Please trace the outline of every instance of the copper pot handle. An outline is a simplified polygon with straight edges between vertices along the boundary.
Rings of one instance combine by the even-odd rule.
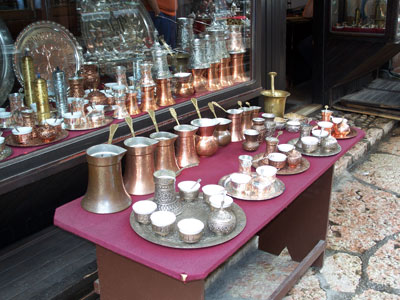
[[[175,120],[178,126],[179,125],[180,125],[179,121],[177,117],[177,114],[174,108],[169,108],[170,113]]]
[[[134,136],[135,138],[135,134],[132,122],[132,118],[130,116],[126,116],[128,117],[125,117],[125,120],[131,132],[133,138]]]
[[[196,110],[196,111],[198,115],[199,119],[201,119],[201,116],[197,101],[197,99],[195,98],[191,98],[191,101]]]
[[[209,102],[208,105],[210,109],[210,110],[214,116],[216,119],[217,117],[217,115],[216,115],[214,106],[212,102]]]
[[[155,127],[156,132],[159,132],[157,121],[156,119],[154,110],[149,109],[148,112],[148,113],[150,116],[152,120]]]
[[[118,124],[112,124],[110,127],[110,131],[108,140],[108,144],[112,144],[113,137],[118,128]]]

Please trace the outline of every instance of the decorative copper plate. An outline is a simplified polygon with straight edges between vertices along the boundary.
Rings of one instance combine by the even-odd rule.
[[[230,178],[230,174],[224,176],[219,180],[218,184],[222,186],[226,189],[228,195],[238,199],[252,201],[257,201],[268,200],[276,197],[280,195],[284,192],[285,188],[285,184],[281,180],[277,178],[276,179],[270,191],[266,193],[260,194],[256,193],[250,188],[246,189],[247,193],[240,193],[235,190],[232,186]],[[252,177],[254,178],[258,175],[256,173],[252,173]]]
[[[15,74],[21,85],[23,85],[21,62],[22,57],[25,56],[25,51],[28,51],[28,55],[33,58],[35,73],[40,73],[41,77],[47,80],[52,80],[52,73],[57,66],[65,72],[67,78],[74,76],[80,68],[83,61],[82,49],[73,35],[64,27],[57,23],[49,21],[35,22],[27,26],[18,36],[15,43],[15,52],[13,61]]]
[[[64,122],[65,129],[72,131],[89,130],[98,128],[106,126],[113,122],[113,118],[110,116],[106,116],[102,124],[95,126],[88,126],[88,124],[86,123],[79,126],[70,127],[66,124]]]
[[[302,157],[302,159],[299,165],[295,168],[291,168],[287,165],[283,168],[278,171],[277,174],[280,175],[293,175],[298,174],[304,172],[309,169],[310,165],[310,162],[304,157]],[[251,165],[255,168],[265,165],[261,159],[260,159],[264,154],[265,153],[261,153],[254,156],[253,157],[253,161],[256,161]]]
[[[38,138],[33,139],[27,144],[20,144],[15,142],[13,138],[13,135],[10,135],[6,137],[6,144],[10,146],[19,147],[35,147],[50,144],[58,142],[64,139],[69,135],[68,131],[64,130],[62,130],[60,134],[53,140],[48,142],[44,142]]]
[[[0,153],[0,161],[1,161],[9,157],[13,153],[11,148],[7,146],[5,146],[5,149],[1,152]]]
[[[325,151],[320,147],[318,147],[316,151],[310,153],[304,152],[302,148],[298,148],[296,145],[298,138],[296,138],[291,140],[287,143],[290,144],[295,145],[296,149],[297,150],[304,155],[308,156],[319,157],[323,157],[332,156],[337,154],[340,153],[342,148],[341,147],[338,143],[337,146],[337,147],[331,151],[327,152]]]
[[[236,215],[236,227],[230,234],[221,236],[217,235],[208,229],[207,222],[208,216],[210,213],[210,207],[203,199],[202,193],[200,193],[197,200],[190,202],[184,202],[183,212],[179,215],[177,217],[175,224],[174,232],[165,237],[161,237],[153,232],[151,224],[145,225],[136,222],[133,212],[133,210],[130,216],[130,224],[133,230],[141,237],[150,242],[167,247],[185,249],[194,249],[215,246],[226,242],[237,236],[246,227],[246,216],[243,210],[236,203],[232,203],[231,210]],[[194,218],[198,219],[204,223],[204,230],[203,235],[199,242],[192,244],[185,243],[179,239],[179,232],[176,225],[178,222],[185,218]],[[154,200],[152,198],[148,200]]]

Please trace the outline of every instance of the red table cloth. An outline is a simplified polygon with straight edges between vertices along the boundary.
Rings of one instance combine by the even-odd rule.
[[[282,195],[273,199],[264,201],[250,201],[234,200],[245,212],[247,219],[246,227],[237,237],[223,244],[212,247],[199,249],[173,249],[157,245],[147,241],[138,236],[132,229],[129,222],[130,208],[118,213],[105,215],[100,215],[88,212],[82,209],[80,205],[81,197],[57,209],[54,218],[54,224],[65,230],[77,235],[118,254],[180,280],[180,274],[188,274],[187,281],[203,279],[233,254],[252,237],[284,209],[301,193],[327,170],[345,153],[356,143],[363,138],[364,134],[363,130],[357,130],[358,134],[355,138],[338,141],[343,150],[337,155],[326,157],[307,157],[311,165],[307,171],[301,174],[278,177],[285,183],[286,189]],[[201,185],[216,184],[222,176],[237,171],[239,166],[238,156],[242,154],[250,154],[242,149],[242,143],[232,143],[226,147],[222,148],[212,157],[202,158],[199,167],[184,170],[177,181],[202,179]],[[291,133],[285,132],[280,138],[280,143],[284,143],[294,138],[298,137],[299,133]],[[152,197],[152,195],[131,197],[134,202]],[[263,143],[257,152],[250,153],[252,155],[265,151],[265,143]]]

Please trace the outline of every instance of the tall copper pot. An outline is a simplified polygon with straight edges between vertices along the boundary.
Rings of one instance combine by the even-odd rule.
[[[218,149],[218,139],[214,135],[214,131],[219,123],[218,119],[201,118],[203,119],[196,119],[191,121],[191,125],[199,127],[199,135],[196,136],[196,151],[199,156],[212,156]]]
[[[243,111],[242,116],[241,122],[242,132],[244,133],[245,130],[250,129],[251,129],[252,125],[253,125],[252,120],[252,109],[247,107],[244,107],[240,109]],[[244,135],[243,136],[244,138]]]
[[[196,151],[195,137],[198,127],[190,125],[178,125],[173,128],[175,132],[178,136],[176,149],[178,166],[182,168],[192,165],[199,164],[200,161]]]
[[[155,156],[155,170],[162,170],[160,169],[170,170],[176,173],[179,169],[176,158],[175,153],[175,148],[174,144],[178,137],[178,135],[168,132],[156,132],[151,134],[150,133],[150,138],[160,141],[159,142],[156,149]]]
[[[132,137],[124,141],[124,144],[128,151],[125,166],[124,181],[126,189],[130,195],[145,195],[153,193],[155,189],[153,174],[155,169],[154,158],[154,153],[159,142],[160,141],[145,137]]]
[[[82,200],[81,205],[85,210],[95,213],[102,214],[114,213],[125,209],[131,205],[131,199],[126,190],[123,183],[122,177],[121,160],[127,151],[127,150],[117,146],[108,144],[101,144],[89,148],[86,153],[89,170],[88,185],[86,193]]]
[[[228,117],[232,122],[229,127],[229,130],[231,134],[231,141],[234,142],[239,142],[244,140],[244,137],[241,124],[242,122],[242,117],[243,111],[239,109],[229,109],[228,111],[227,109]]]

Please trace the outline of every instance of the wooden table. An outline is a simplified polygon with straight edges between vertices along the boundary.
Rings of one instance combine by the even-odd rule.
[[[55,225],[95,243],[97,247],[98,270],[101,289],[101,299],[204,299],[204,289],[206,277],[255,235],[259,235],[259,249],[278,255],[286,246],[293,260],[301,262],[292,274],[273,292],[272,299],[279,299],[283,297],[307,269],[311,265],[322,266],[327,228],[333,172],[333,163],[364,136],[364,132],[358,129],[358,137],[339,141],[343,151],[337,155],[323,158],[307,157],[311,164],[310,169],[301,174],[278,177],[286,184],[286,191],[280,196],[268,201],[248,201],[234,200],[243,209],[247,217],[246,227],[237,237],[223,244],[209,248],[188,250],[168,248],[151,243],[141,238],[131,229],[129,221],[130,209],[115,214],[99,215],[87,212],[80,207],[81,197],[57,209],[54,219]],[[228,146],[220,149],[214,156],[202,159],[199,167],[186,170],[178,177],[177,181],[202,179],[202,185],[216,183],[223,176],[238,170],[238,154],[250,154],[241,149],[241,143],[232,143]],[[285,132],[279,139],[283,144],[299,135]],[[153,195],[132,197],[133,201],[149,198]],[[252,154],[263,152],[266,145],[262,145],[258,151]]]

